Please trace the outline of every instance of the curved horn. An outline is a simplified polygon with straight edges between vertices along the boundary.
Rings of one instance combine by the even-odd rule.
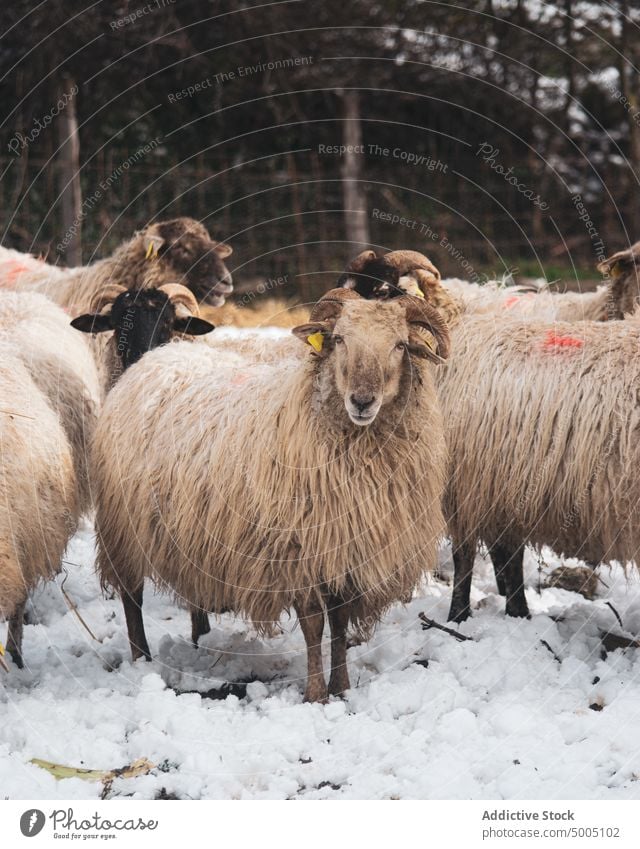
[[[619,263],[624,266],[630,267],[640,260],[640,242],[637,242],[629,248],[618,252],[598,263],[597,269],[603,273],[607,273],[618,270],[614,267]]]
[[[160,285],[158,289],[166,294],[174,305],[181,305],[187,308],[190,313],[195,316],[199,316],[199,309],[198,304],[192,292],[186,287],[180,284],[174,283]]]
[[[124,286],[114,283],[109,283],[100,290],[92,297],[89,308],[91,312],[99,313],[108,305],[112,304],[118,296],[128,290]]]
[[[427,329],[434,337],[438,346],[438,356],[444,360],[448,358],[450,351],[450,334],[446,322],[437,310],[427,301],[409,296],[404,296],[399,300],[406,308],[406,319],[409,324],[416,324]]]
[[[438,283],[441,278],[440,272],[426,256],[416,251],[410,250],[397,250],[387,253],[384,257],[385,260],[396,267],[401,274],[407,273],[417,269],[421,269],[427,272],[435,278],[434,282]]]
[[[337,319],[341,311],[344,302],[348,300],[361,300],[361,298],[357,293],[350,289],[335,288],[331,290],[320,299],[311,310],[310,321],[315,322],[331,319]]]
[[[345,272],[352,272],[357,273],[361,271],[368,262],[376,258],[376,253],[371,248],[362,252],[349,262],[345,269]]]

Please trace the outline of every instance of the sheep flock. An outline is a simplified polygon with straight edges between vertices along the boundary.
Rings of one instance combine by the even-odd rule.
[[[437,566],[439,545],[450,538],[454,568],[449,617],[455,628],[472,614],[472,576],[478,545],[486,546],[508,617],[530,617],[522,568],[526,546],[584,560],[593,571],[605,563],[635,564],[640,543],[635,471],[639,455],[640,315],[636,265],[640,243],[600,263],[606,280],[595,292],[559,294],[546,289],[443,279],[430,258],[414,250],[363,251],[351,261],[301,323],[274,339],[249,332],[228,339],[200,309],[222,306],[234,287],[225,262],[233,251],[197,221],[181,218],[150,224],[107,257],[81,268],[63,269],[7,248],[0,248],[0,488],[0,615],[8,624],[6,649],[18,668],[28,662],[29,643],[22,647],[25,607],[36,586],[60,572],[68,544],[80,522],[95,520],[98,574],[104,591],[121,598],[132,660],[152,661],[158,650],[146,637],[143,596],[154,588],[190,612],[193,643],[211,631],[210,615],[232,614],[267,640],[281,633],[286,616],[295,616],[307,647],[305,702],[325,702],[350,690],[348,647],[368,641],[386,610],[406,602]],[[329,678],[325,678],[322,647],[326,623],[330,642]]]

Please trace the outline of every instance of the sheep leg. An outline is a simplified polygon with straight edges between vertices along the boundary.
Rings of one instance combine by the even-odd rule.
[[[304,698],[304,702],[323,702],[327,700],[328,695],[322,660],[321,644],[324,627],[324,609],[319,599],[315,595],[309,598],[295,603],[294,608],[297,614],[306,643],[308,671]]]
[[[16,607],[13,614],[8,621],[7,646],[7,651],[18,668],[23,668],[24,664],[22,650],[24,614],[26,603],[26,599]]]
[[[474,539],[473,542],[466,541],[460,545],[453,544],[454,580],[451,603],[448,620],[459,623],[467,619],[470,614],[470,594],[476,547],[476,543]]]
[[[506,614],[513,617],[528,618],[530,615],[524,589],[523,564],[524,546],[520,545],[515,548],[501,544],[495,544],[490,548],[490,552],[497,578],[499,573],[501,574],[504,584],[506,600]]]
[[[131,651],[133,662],[144,655],[146,661],[151,661],[151,656],[145,632],[142,614],[143,588],[142,584],[133,591],[123,587],[121,594],[125,615]]]
[[[207,612],[203,609],[194,607],[191,611],[191,631],[193,644],[197,647],[200,636],[202,636],[210,632],[211,629]]]
[[[341,696],[350,688],[350,684],[347,665],[347,629],[349,621],[349,604],[343,601],[339,596],[329,595],[326,600],[331,636],[331,670],[328,688],[328,694]]]

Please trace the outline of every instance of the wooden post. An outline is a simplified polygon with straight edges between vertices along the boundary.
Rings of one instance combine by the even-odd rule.
[[[69,75],[62,75],[56,88],[58,103],[63,104],[56,119],[58,130],[58,152],[57,157],[60,203],[61,242],[65,244],[64,255],[66,263],[71,266],[82,265],[82,241],[81,237],[82,221],[82,199],[80,179],[80,157],[76,101],[77,88]]]
[[[346,260],[368,247],[370,243],[369,226],[363,180],[363,170],[364,154],[355,152],[356,149],[362,150],[362,137],[359,94],[356,90],[338,90],[342,105],[342,138],[346,151],[342,158],[341,171],[344,219],[346,240],[349,244],[345,246]]]

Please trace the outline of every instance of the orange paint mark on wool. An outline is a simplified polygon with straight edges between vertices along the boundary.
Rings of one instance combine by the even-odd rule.
[[[231,381],[231,385],[236,386],[242,385],[249,379],[250,375],[245,373],[242,373],[235,376]]]
[[[4,279],[4,285],[14,285],[18,276],[31,270],[30,268],[14,258],[3,263],[0,270]]]
[[[548,331],[542,345],[543,350],[552,351],[574,348],[581,348],[584,344],[583,340],[572,336],[564,335],[559,335],[552,331]]]
[[[511,309],[517,305],[523,300],[529,300],[535,297],[535,293],[531,292],[529,293],[525,293],[521,295],[513,295],[506,298],[503,303],[503,309]]]

